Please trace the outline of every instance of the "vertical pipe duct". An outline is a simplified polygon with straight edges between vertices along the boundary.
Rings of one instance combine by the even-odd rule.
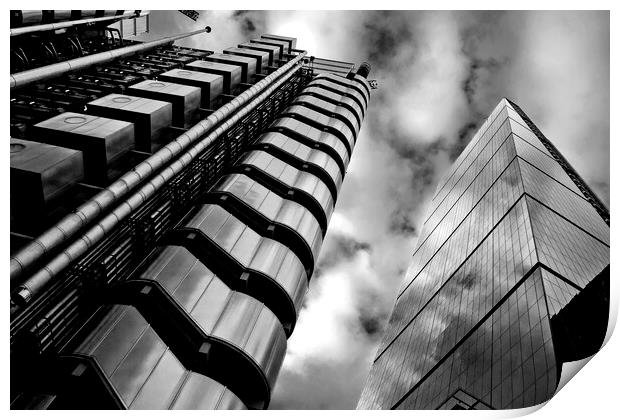
[[[96,23],[107,21],[111,21],[122,20],[137,17],[143,17],[149,15],[149,11],[132,11],[121,14],[121,15],[109,16],[68,21],[45,24],[34,26],[28,26],[10,29],[10,35],[11,37],[37,32],[56,30],[70,27],[80,25]]]

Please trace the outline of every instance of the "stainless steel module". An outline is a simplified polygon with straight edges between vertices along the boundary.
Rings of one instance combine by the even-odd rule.
[[[274,40],[280,40],[285,41],[287,42],[289,46],[289,50],[291,49],[295,49],[297,40],[296,38],[277,35],[271,34],[262,34],[261,38],[269,40],[273,39]]]
[[[224,81],[224,77],[220,75],[206,73],[199,71],[191,71],[193,70],[183,69],[174,69],[161,74],[159,77],[160,80],[174,83],[184,84],[201,88],[201,106],[204,108],[210,108],[213,102],[219,95],[223,93]]]
[[[163,101],[172,103],[172,123],[178,127],[190,127],[197,111],[201,104],[201,89],[196,87],[190,86],[158,80],[145,80],[129,87],[127,93],[133,95]]]
[[[280,48],[277,46],[247,42],[238,44],[239,48],[252,50],[261,51],[269,53],[269,66],[275,66],[280,54]]]
[[[251,81],[252,76],[256,75],[256,59],[252,58],[228,54],[222,54],[216,53],[203,58],[204,61],[209,61],[226,64],[233,65],[241,66],[242,70],[241,80],[245,83]]]
[[[153,151],[153,145],[162,137],[164,129],[168,127],[172,124],[172,104],[168,102],[126,95],[116,94],[111,94],[88,103],[87,108],[87,112],[104,117],[117,119],[134,123],[136,134],[136,148],[141,151],[149,152]]]
[[[201,60],[197,60],[187,65],[186,68],[190,70],[219,75],[224,78],[224,93],[229,93],[238,86],[242,78],[242,67],[239,65],[234,65],[212,62]]]
[[[177,344],[175,349],[197,372],[203,372],[234,391],[251,408],[264,408],[285,354],[286,336],[278,318],[262,303],[250,296],[233,290],[183,246],[165,246],[155,250],[153,259],[142,268],[134,278],[115,287],[121,300],[137,306],[151,325]]]
[[[261,301],[277,315],[288,336],[292,331],[304,296],[308,286],[308,279],[305,268],[300,260],[292,251],[282,244],[270,238],[264,237],[220,206],[213,204],[197,205],[195,214],[182,221],[176,229],[169,234],[165,242],[185,246],[232,289],[243,291]]]
[[[347,124],[340,119],[328,116],[320,112],[300,104],[288,107],[284,114],[295,114],[303,118],[307,121],[318,127],[319,126],[335,134],[338,138],[342,140],[350,155],[354,149],[355,131]]]
[[[223,50],[223,54],[239,56],[253,58],[256,60],[256,73],[264,73],[266,70],[266,68],[269,64],[269,53],[267,52],[247,49],[245,48],[232,47]]]
[[[289,41],[270,39],[260,37],[262,38],[258,38],[252,39],[249,42],[259,44],[264,44],[272,46],[279,46],[279,59],[283,59],[283,54],[289,54]]]
[[[83,391],[78,388],[92,389],[92,384],[80,381],[78,376],[88,377],[81,373],[86,369],[97,371],[99,380],[105,381],[111,395],[111,399],[116,401],[117,406],[101,407],[102,402],[95,395],[89,394],[85,401],[78,402],[84,408],[173,409],[216,409],[245,408],[242,402],[230,391],[216,381],[193,371],[184,366],[147,321],[132,306],[114,305],[87,337],[71,350],[66,348],[64,357],[69,360],[75,359],[76,370],[66,374],[74,376],[73,387],[64,390],[67,399],[76,398]],[[94,362],[84,364],[81,360]]]
[[[83,114],[67,112],[36,124],[33,128],[33,136],[43,142],[82,151],[83,152],[86,177],[89,181],[99,183],[107,181],[107,170],[112,163],[135,145],[135,125],[129,122]]]
[[[320,226],[315,217],[304,207],[298,203],[280,196],[276,194],[263,185],[243,174],[234,174],[225,178],[213,189],[212,193],[222,192],[229,194],[247,205],[249,209],[243,209],[245,213],[250,213],[248,218],[257,224],[259,217],[251,212],[250,208],[266,218],[273,232],[273,238],[283,243],[296,253],[302,262],[306,261],[307,271],[312,272],[318,257],[323,238]],[[287,228],[291,233],[280,230],[277,230],[273,224],[279,224]],[[221,204],[226,205],[227,200]],[[309,258],[305,255],[309,254]]]
[[[83,180],[84,176],[84,164],[82,151],[20,139],[10,139],[10,179],[11,193],[10,197],[11,223],[13,229],[28,224],[32,224],[33,220],[39,220],[44,216],[46,205],[69,189],[74,184]],[[27,190],[27,194],[22,193]]]
[[[255,147],[263,149],[288,162],[297,161],[301,166],[296,165],[297,168],[310,172],[322,179],[330,189],[335,202],[337,197],[337,193],[342,183],[342,175],[337,160],[324,151],[306,145],[284,134],[276,132],[269,132],[264,134],[259,138]],[[274,154],[275,150],[281,151],[280,153]]]
[[[277,119],[270,127],[269,131],[281,132],[288,136],[303,142],[310,147],[316,148],[327,153],[337,161],[343,177],[349,162],[349,152],[342,140],[335,135],[311,125],[308,122],[297,119],[294,115]]]

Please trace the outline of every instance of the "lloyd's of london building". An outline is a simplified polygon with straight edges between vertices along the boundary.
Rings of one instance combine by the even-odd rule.
[[[148,29],[148,11],[11,11],[11,408],[160,409],[266,408],[300,310],[370,98],[369,66],[311,57],[297,47],[295,38],[268,34],[217,52],[174,46],[174,40],[201,34],[206,30],[140,43],[129,37],[139,27]]]
[[[556,391],[564,363],[591,356],[601,347],[606,332],[609,306],[609,212],[565,159],[516,104],[503,98],[456,161],[436,190],[409,269],[358,404],[358,409],[502,409],[527,407],[547,401]]]

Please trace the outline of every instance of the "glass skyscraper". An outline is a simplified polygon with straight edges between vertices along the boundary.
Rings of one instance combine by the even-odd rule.
[[[607,325],[609,294],[609,212],[557,150],[516,104],[503,99],[487,119],[437,187],[410,266],[358,404],[358,409],[502,409],[527,407],[546,401],[555,393],[564,362],[577,360],[594,354],[602,344]]]

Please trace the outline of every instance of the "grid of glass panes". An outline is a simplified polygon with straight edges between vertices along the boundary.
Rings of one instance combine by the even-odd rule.
[[[360,400],[359,408],[389,408],[407,394],[406,401],[426,387],[445,364],[442,360],[459,352],[464,343],[459,343],[507,292],[538,261],[566,278],[561,279],[546,272],[542,277],[553,296],[549,298],[553,314],[569,301],[579,287],[583,287],[609,263],[609,230],[577,187],[512,107],[503,99],[453,166],[452,170],[438,188],[431,210],[386,332]],[[555,375],[540,377],[547,385],[544,393],[539,385],[537,392],[515,394],[518,382],[539,374],[525,364],[520,367],[522,375],[510,378],[512,389],[501,380],[502,391],[485,382],[484,397],[496,407],[517,407],[531,405],[533,401],[544,401],[554,388]],[[515,235],[515,226],[509,222],[517,208],[525,215],[525,236]],[[440,401],[431,391],[432,403],[406,405],[412,407],[437,408],[448,396]],[[471,298],[471,282],[487,285]],[[479,378],[476,387],[480,387],[483,380]],[[483,390],[474,397],[482,398]],[[523,250],[531,252],[524,257]]]

